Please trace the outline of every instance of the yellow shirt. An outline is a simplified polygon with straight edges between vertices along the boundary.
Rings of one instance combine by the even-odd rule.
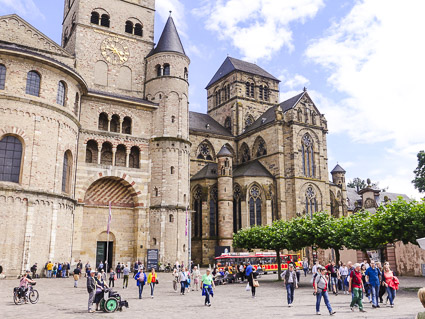
[[[52,263],[48,263],[47,266],[47,270],[50,271],[53,269],[53,264]]]

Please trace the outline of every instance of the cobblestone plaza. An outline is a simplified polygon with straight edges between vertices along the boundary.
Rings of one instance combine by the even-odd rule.
[[[315,301],[310,284],[310,276],[301,278],[300,288],[296,290],[293,308],[288,308],[286,301],[286,293],[282,283],[275,281],[276,275],[263,276],[260,280],[260,286],[257,291],[257,298],[252,300],[250,292],[245,292],[245,284],[234,284],[219,286],[215,289],[215,294],[210,308],[203,306],[203,298],[200,292],[191,292],[183,296],[173,291],[172,286],[171,274],[159,273],[160,284],[155,288],[155,299],[150,299],[148,286],[144,291],[143,300],[138,300],[138,291],[134,280],[130,278],[129,289],[122,290],[122,279],[117,281],[115,287],[122,297],[129,302],[129,308],[120,313],[107,314],[99,312],[92,314],[87,313],[87,303],[88,297],[85,277],[79,281],[79,288],[73,288],[73,279],[41,279],[37,281],[36,287],[40,294],[40,301],[35,305],[29,304],[18,306],[13,303],[13,287],[18,285],[18,280],[0,280],[0,296],[1,318],[29,317],[34,318],[93,318],[97,317],[108,318],[260,318],[275,318],[279,317],[290,318],[310,318],[315,317]],[[357,311],[353,313],[349,309],[350,296],[341,294],[337,296],[330,295],[330,302],[336,313],[334,318],[414,318],[417,313],[424,310],[416,295],[417,288],[425,286],[425,278],[401,277],[401,287],[395,300],[395,308],[390,308],[382,305],[380,309],[373,309],[369,303],[365,304],[366,313],[362,314]],[[329,316],[322,301],[321,310],[322,316]]]

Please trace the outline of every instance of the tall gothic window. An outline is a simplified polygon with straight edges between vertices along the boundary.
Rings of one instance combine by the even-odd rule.
[[[267,149],[266,144],[263,138],[262,137],[258,137],[255,142],[254,145],[255,158],[256,157],[260,157],[266,155],[267,155]]]
[[[313,141],[310,135],[308,133],[303,136],[302,141],[302,162],[303,172],[304,176],[311,177],[315,177],[315,173],[314,154]]]
[[[312,218],[314,213],[318,211],[318,205],[315,192],[312,186],[309,186],[306,191],[305,197],[306,213],[308,216]]]
[[[242,228],[241,204],[242,193],[241,189],[239,185],[234,186],[233,201],[233,232],[235,233]]]
[[[241,158],[241,162],[243,163],[247,162],[251,160],[249,147],[248,146],[246,143],[243,143],[241,149],[240,154]]]
[[[29,71],[27,75],[26,91],[26,95],[27,94],[35,96],[39,96],[40,90],[40,86],[41,78],[38,72],[34,71]]]
[[[57,101],[56,99],[57,104],[62,105],[60,106],[65,106],[66,96],[66,85],[64,81],[59,81],[58,86],[57,97]]]
[[[4,65],[0,64],[0,90],[4,90],[5,88],[6,72],[6,67]]]
[[[211,189],[210,196],[210,236],[215,238],[218,234],[218,191],[217,186],[215,186]]]
[[[20,179],[21,166],[22,156],[22,144],[19,139],[13,136],[4,136],[0,141],[0,181],[4,181],[8,182],[19,183]]]
[[[194,217],[194,237],[202,237],[202,189],[199,185],[195,190],[194,195],[194,212],[195,210]]]
[[[197,159],[207,160],[212,161],[213,159],[211,147],[208,143],[204,142],[199,146],[198,151]]]
[[[261,193],[259,187],[257,186],[253,186],[250,190],[249,208],[250,214],[250,226],[259,225],[263,224],[262,223],[261,209],[262,205],[261,196],[260,198]]]

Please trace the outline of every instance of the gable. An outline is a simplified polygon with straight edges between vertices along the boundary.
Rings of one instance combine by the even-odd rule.
[[[294,106],[294,108],[301,106],[302,107],[308,106],[311,109],[309,110],[315,111],[318,115],[322,114],[320,112],[306,91],[304,93],[297,103]]]
[[[69,53],[62,48],[62,47],[35,28],[30,24],[15,14],[0,17],[0,41],[8,42],[33,49],[37,51],[43,51],[51,54],[71,57]]]

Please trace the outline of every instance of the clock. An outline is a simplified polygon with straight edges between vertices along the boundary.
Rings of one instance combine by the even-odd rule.
[[[106,61],[115,65],[119,64],[123,64],[128,61],[130,54],[128,46],[126,45],[124,41],[116,37],[111,37],[104,40],[101,45],[101,52]]]

